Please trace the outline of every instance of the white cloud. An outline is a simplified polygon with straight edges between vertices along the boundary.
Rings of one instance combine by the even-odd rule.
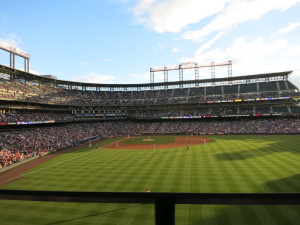
[[[139,74],[134,74],[130,75],[130,78],[133,78],[130,80],[126,80],[126,82],[133,83],[149,83],[150,81],[150,72],[148,72],[146,73],[141,75]]]
[[[291,46],[286,39],[277,39],[270,42],[262,37],[250,41],[243,37],[236,39],[231,45],[225,48],[215,48],[203,52],[201,48],[194,54],[194,61],[201,63],[199,64],[210,62],[220,63],[228,60],[232,60],[233,75],[247,75],[251,74],[293,70],[299,67],[298,57],[287,57],[287,55],[291,49],[298,49],[298,51],[293,52],[300,57],[300,46]],[[222,77],[227,76],[227,67],[216,67],[216,77]],[[205,69],[200,69],[200,74],[203,74],[202,78],[210,78],[210,67],[206,72]],[[185,57],[180,60],[182,61],[193,61],[193,59]]]
[[[87,65],[89,63],[86,61],[82,61],[81,63],[80,61],[80,65]]]
[[[133,11],[137,23],[142,23],[156,32],[160,33],[169,32],[179,32],[183,29],[188,25],[197,23],[203,19],[207,17],[211,16],[219,12],[223,9],[225,5],[228,0],[212,0],[208,1],[190,0],[165,0],[161,1],[153,0],[141,0],[135,7]]]
[[[131,83],[150,83],[150,72],[148,72],[140,75],[138,74],[132,74],[130,77],[134,79],[129,81]],[[155,72],[154,77],[155,82],[158,82],[163,81],[164,77],[165,76],[161,73],[156,73]]]
[[[164,44],[163,43],[158,43],[156,48],[155,46],[155,50],[154,48],[155,51],[159,51],[164,49]]]
[[[123,4],[126,4],[132,1],[133,0],[111,0],[109,1],[121,3]]]
[[[185,39],[188,39],[196,41],[203,41],[204,38],[213,32],[218,31],[222,31],[227,29],[231,29],[241,23],[258,20],[266,14],[274,10],[278,10],[283,11],[291,7],[300,2],[300,0],[284,0],[286,1],[278,0],[258,0],[248,1],[250,0],[237,1],[231,0],[233,1],[228,1],[228,4],[217,17],[205,26],[199,30],[190,31],[186,31],[183,35]]]
[[[34,71],[36,70],[29,69],[29,73],[35,74],[36,75],[40,75],[40,72],[38,71]],[[24,69],[24,68],[23,67],[23,69]]]
[[[172,49],[172,52],[176,53],[174,52],[179,52],[179,50],[180,52],[179,47],[175,47]]]
[[[140,0],[140,2],[135,6],[133,10],[134,10],[134,12],[135,16],[139,16],[146,12],[148,8],[149,9],[157,0]]]
[[[255,41],[247,42],[245,37],[241,38],[237,38],[231,46],[224,50],[220,49],[213,49],[203,53],[202,48],[201,48],[196,52],[195,57],[196,61],[204,62],[215,61],[213,60],[220,61],[228,60],[228,58],[232,59],[236,61],[246,60],[250,60],[255,59],[255,61],[260,60],[265,58],[265,56],[269,54],[280,53],[279,50],[283,50],[288,45],[287,41],[283,39],[275,40],[271,42],[265,42],[263,37],[257,38]]]
[[[228,31],[222,31],[220,32],[213,38],[209,41],[202,45],[202,47],[198,50],[198,54],[201,54],[199,53],[203,52],[211,47],[211,45],[212,45],[226,33]]]
[[[155,73],[154,76],[154,82],[160,82],[164,81],[164,74],[161,72],[157,72],[159,73]],[[149,72],[148,83],[150,79],[150,74]]]
[[[150,82],[150,73],[148,72],[142,75],[137,76],[137,78],[141,79],[142,80],[144,81],[142,82]]]
[[[158,33],[171,32],[180,32],[189,25],[198,23],[202,20],[217,15],[214,19],[200,30],[188,31],[184,34],[185,38],[199,41],[214,31],[220,31],[237,26],[238,24],[249,21],[258,20],[266,14],[274,10],[284,11],[300,2],[300,0],[217,0],[206,1],[202,0],[163,0],[159,1],[155,0],[139,0],[133,9],[133,11],[135,18],[135,22],[144,24],[147,27]]]
[[[110,58],[109,58],[104,59],[105,62],[110,62],[114,60]]]
[[[10,37],[6,38],[0,38],[0,43],[2,43],[6,45],[8,45],[12,47],[20,49],[20,46],[21,42],[20,38],[19,38],[13,34],[10,34]]]
[[[299,67],[300,45],[292,44],[290,39],[279,38],[279,34],[284,34],[292,31],[299,27],[300,21],[289,25],[273,34],[274,39],[269,40],[264,37],[259,37],[251,40],[247,38],[247,31],[243,30],[245,37],[234,37],[235,33],[230,31],[236,27],[243,25],[247,25],[246,23],[258,21],[267,15],[274,16],[300,3],[300,0],[213,0],[209,1],[199,0],[136,0],[136,4],[133,11],[136,22],[141,24],[157,33],[163,33],[167,32],[180,33],[184,39],[196,42],[203,42],[193,56],[182,57],[180,61],[185,62],[195,61],[200,63],[217,62],[232,60],[233,64],[233,75],[249,74],[290,70],[294,70]],[[219,47],[215,47],[219,41],[230,32],[233,41],[230,45],[226,39]],[[149,74],[145,74],[134,77],[149,82]],[[155,73],[155,82],[163,79],[163,75]],[[154,50],[163,50],[165,47],[161,42]],[[177,52],[178,48],[173,46],[172,52]],[[210,77],[209,67],[206,76]],[[300,76],[297,75],[298,81],[300,84]],[[216,68],[216,76],[218,72],[220,68]],[[257,27],[258,31],[262,27]],[[251,36],[256,34],[251,33]]]
[[[290,45],[292,46],[288,46],[285,50],[286,51],[282,52],[281,56],[283,57],[294,56],[298,56],[298,60],[300,56],[300,45]]]
[[[270,36],[274,37],[279,36],[277,35],[288,33],[296,29],[300,24],[300,22],[295,22],[297,23],[293,23],[284,28],[279,30]]]
[[[300,87],[300,69],[299,67],[295,70],[294,71],[292,75],[289,79],[291,81],[298,87]]]
[[[7,37],[1,38],[0,36],[0,44],[4,45],[6,47],[11,47],[16,48],[19,53],[30,54],[20,48],[20,46],[22,43],[22,42],[21,38],[16,35],[17,34],[11,33],[7,35],[4,35]],[[17,67],[17,62],[16,65]]]
[[[115,76],[99,75],[101,74],[92,73],[87,74],[89,75],[82,76],[78,76],[74,77],[74,81],[90,83],[113,83],[116,78]]]
[[[194,62],[195,62],[195,58],[187,57],[182,57],[180,60],[181,63]]]

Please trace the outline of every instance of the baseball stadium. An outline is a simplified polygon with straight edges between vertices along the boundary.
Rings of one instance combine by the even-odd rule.
[[[61,80],[52,75],[38,76],[29,72],[29,58],[26,54],[2,47],[1,49],[10,52],[10,66],[0,65],[0,158],[0,224],[10,225],[31,224],[124,224],[128,225],[175,224],[226,225],[230,224],[267,225],[299,224],[300,216],[300,163],[300,122],[299,89],[289,80],[294,71],[288,71],[238,76],[232,76],[232,62],[200,64],[193,62],[172,66],[150,68],[150,83],[132,84],[109,84],[89,83]],[[199,71],[203,66],[211,69],[211,79],[199,79]],[[220,66],[228,69],[228,77],[215,78],[215,68]],[[24,70],[15,69],[15,55],[24,57]],[[195,80],[183,80],[183,73],[187,70],[194,70]],[[179,81],[168,81],[169,70],[178,71]],[[164,82],[155,82],[156,71],[164,73]]]

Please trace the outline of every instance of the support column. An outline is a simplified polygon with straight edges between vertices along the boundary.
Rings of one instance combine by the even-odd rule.
[[[211,79],[214,80],[215,78],[215,63],[213,62],[211,62]],[[215,81],[212,81],[212,86],[215,86]]]
[[[199,68],[197,67],[195,67],[195,80],[199,80]],[[199,87],[199,83],[195,83],[195,87]]]
[[[150,83],[153,84],[154,82],[154,70],[153,72],[152,68],[150,68]],[[150,86],[150,89],[153,90],[154,90],[154,86]]]
[[[232,62],[230,59],[228,62],[228,78],[232,78]],[[229,85],[232,85],[232,80],[229,80]]]
[[[10,52],[10,66],[11,68],[15,68],[15,54]]]
[[[155,200],[155,225],[175,225],[175,205],[173,201],[169,199],[159,199]]]
[[[24,59],[24,70],[25,72],[29,72],[29,59],[25,58]]]
[[[164,82],[168,82],[168,72],[167,67],[164,67]]]
[[[228,77],[231,78],[232,76],[232,62],[230,59],[228,62]]]
[[[183,72],[182,65],[179,65],[179,81],[183,81]],[[183,84],[182,83],[179,85],[181,89],[182,87],[183,89]]]
[[[164,77],[165,87],[164,87],[166,91],[168,88],[168,84],[167,86],[168,78],[168,71],[167,67],[164,67]]]
[[[29,72],[29,59],[27,59],[27,72]]]
[[[215,63],[213,62],[211,62],[211,79],[215,79]]]
[[[150,83],[154,83],[154,71],[153,73],[152,68],[150,68]]]

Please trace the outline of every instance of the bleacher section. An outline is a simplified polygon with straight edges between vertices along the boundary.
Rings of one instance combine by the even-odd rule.
[[[273,81],[261,83],[245,84],[234,85],[230,86],[228,85],[212,87],[188,88],[180,89],[158,90],[136,91],[93,91],[69,90],[57,87],[58,88],[50,88],[44,85],[35,85],[28,82],[15,81],[13,82],[1,80],[0,83],[0,99],[5,99],[24,100],[32,102],[36,102],[67,105],[129,105],[165,104],[178,103],[188,103],[208,101],[228,100],[254,98],[282,97],[297,96],[299,95],[298,89],[290,81]]]

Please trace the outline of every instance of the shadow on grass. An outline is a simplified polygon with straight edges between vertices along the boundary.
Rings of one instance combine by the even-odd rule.
[[[66,220],[59,221],[47,224],[50,225],[60,224],[63,223],[70,222],[78,220],[92,217],[101,215],[110,213],[124,210],[131,208],[140,207],[138,206],[146,205],[144,204],[137,204],[139,205],[130,206],[122,208],[119,208],[117,209],[104,212],[97,213],[84,216],[79,217]]]
[[[300,206],[289,206],[265,205],[257,206],[236,205],[232,206],[215,206],[214,210],[215,214],[208,217],[202,218],[200,217],[193,219],[187,224],[194,225],[204,225],[208,224],[221,225],[229,225],[233,224],[244,225],[294,225],[299,224],[300,216],[297,212],[300,208]],[[289,217],[283,213],[287,210],[295,213],[288,215],[293,217]],[[203,214],[200,210],[199,209],[199,215]]]
[[[253,142],[257,143],[262,142],[260,143],[264,143],[267,141],[272,141],[268,145],[260,148],[247,150],[238,151],[230,152],[223,153],[216,156],[219,160],[243,160],[258,157],[276,153],[284,152],[296,154],[300,154],[300,149],[296,147],[296,143],[292,146],[291,147],[291,143],[296,141],[300,144],[299,140],[296,139],[291,136],[283,136],[281,137],[277,135],[273,136],[269,135],[271,136],[237,136],[225,137],[224,140],[237,140],[241,141],[242,140],[245,145],[249,144],[249,148]],[[299,138],[299,136],[296,137]]]
[[[217,157],[218,159],[223,160],[233,160],[231,161],[238,160],[243,160],[257,157],[264,156],[270,154],[281,152],[283,152],[282,150],[274,149],[271,148],[271,146],[267,148],[256,149],[254,150],[248,150],[238,151],[226,153],[218,154]]]
[[[272,192],[300,192],[300,174],[298,174],[292,176],[267,182],[262,186],[265,187],[269,190],[272,190]],[[281,189],[284,188],[284,190]]]
[[[241,224],[254,225],[294,225],[299,224],[300,218],[300,214],[298,213],[300,209],[300,205],[266,205],[256,206],[237,205],[233,206],[215,206],[215,215],[207,218],[203,218],[199,217],[194,219],[190,224],[193,225],[204,224],[211,224],[224,225],[233,224],[232,218],[233,217],[229,215],[235,215],[239,214],[239,217],[245,222]],[[271,190],[271,193],[296,193],[300,191],[300,174],[295,175],[271,181],[265,183],[262,187],[268,190]],[[294,212],[293,213],[286,215],[286,211]],[[200,207],[199,210],[199,215],[203,214]]]

